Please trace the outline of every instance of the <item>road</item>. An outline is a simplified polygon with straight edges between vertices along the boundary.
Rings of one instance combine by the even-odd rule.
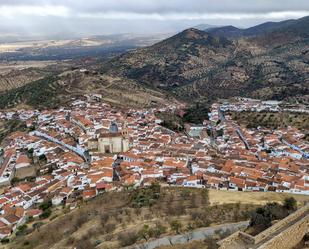
[[[173,236],[169,236],[154,240],[148,242],[143,244],[126,247],[124,248],[127,249],[153,249],[162,246],[180,244],[184,244],[193,241],[199,240],[203,240],[208,237],[212,236],[219,231],[224,232],[228,231],[231,233],[235,232],[239,230],[247,227],[249,223],[248,221],[244,221],[242,222],[225,224],[212,227],[203,228],[190,232],[183,234]]]

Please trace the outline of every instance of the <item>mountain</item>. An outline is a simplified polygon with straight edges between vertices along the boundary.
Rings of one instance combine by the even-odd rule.
[[[309,83],[308,52],[309,48],[307,18],[277,23],[275,28],[270,28],[270,23],[254,28],[264,35],[254,37],[230,40],[224,37],[213,35],[213,32],[206,32],[192,28],[184,31],[170,38],[149,47],[132,51],[124,54],[109,61],[102,66],[102,73],[132,80],[142,85],[156,89],[162,89],[182,99],[190,101],[201,99],[210,99],[238,96],[244,96],[268,99],[284,99],[288,97],[309,94]],[[229,26],[228,31],[237,33],[239,29]]]
[[[111,59],[99,59],[85,63],[90,59],[85,59],[78,63],[74,62],[72,68],[67,68],[57,75],[44,74],[41,78],[36,71],[25,78],[21,78],[19,82],[12,82],[20,88],[0,92],[0,108],[22,104],[41,107],[55,107],[67,101],[72,97],[80,96],[89,93],[101,93],[104,100],[118,105],[145,106],[150,106],[154,103],[164,103],[178,99],[190,103],[198,101],[213,101],[219,98],[227,98],[235,96],[243,96],[264,99],[272,99],[283,100],[289,98],[303,98],[309,95],[309,32],[308,17],[277,23],[268,23],[256,26],[244,31],[231,26],[225,27],[207,32],[191,28],[151,46],[128,51]],[[252,33],[259,33],[260,35],[238,37],[238,32]],[[232,40],[219,33],[234,33]],[[88,68],[89,74],[82,73],[79,68]],[[27,78],[35,80],[26,85]]]
[[[309,16],[294,20],[287,20],[279,22],[268,22],[255,26],[245,29],[240,29],[233,26],[227,26],[215,28],[204,30],[215,36],[222,36],[230,38],[249,37],[254,37],[263,35],[267,35],[273,33],[280,33],[284,34],[288,33],[290,34],[308,37],[309,31]]]
[[[239,37],[243,35],[243,30],[233,26],[229,25],[230,26],[225,26],[217,28],[207,29],[209,30],[203,30],[208,32],[212,35],[221,37],[225,37],[232,38]]]
[[[217,25],[204,24],[201,24],[197,25],[191,28],[198,29],[203,31],[207,31],[215,28],[219,28],[218,27]]]
[[[125,54],[110,61],[103,67],[103,71],[107,70],[113,73],[120,74],[126,78],[135,79],[147,85],[152,85],[156,87],[163,87],[183,85],[187,77],[184,73],[188,75],[193,74],[200,67],[210,67],[225,59],[229,51],[228,47],[234,45],[230,41],[224,38],[218,38],[211,36],[204,32],[196,29],[191,28],[180,33],[172,37],[147,48],[133,51]],[[213,53],[217,54],[221,54],[221,57],[211,58]],[[200,61],[195,61],[196,58]]]

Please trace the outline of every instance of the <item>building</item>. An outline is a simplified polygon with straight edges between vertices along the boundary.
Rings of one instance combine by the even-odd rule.
[[[126,126],[125,124],[121,132],[119,132],[118,126],[115,122],[111,122],[108,133],[99,134],[101,135],[97,139],[93,139],[89,141],[88,142],[88,149],[92,151],[97,151],[104,154],[115,153],[125,152],[129,150],[129,144],[128,131]]]

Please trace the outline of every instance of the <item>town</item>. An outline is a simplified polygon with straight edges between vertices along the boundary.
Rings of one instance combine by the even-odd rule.
[[[121,109],[102,102],[100,95],[87,95],[83,98],[75,99],[67,106],[52,110],[31,110],[5,111],[0,112],[0,119],[5,121],[18,120],[25,123],[26,130],[13,132],[3,140],[0,150],[0,184],[3,189],[0,199],[1,214],[0,219],[0,239],[7,237],[30,217],[35,218],[43,215],[43,211],[37,207],[48,200],[54,205],[63,205],[72,210],[77,207],[78,200],[88,200],[107,191],[115,191],[130,187],[144,187],[156,182],[166,186],[176,186],[236,191],[270,191],[309,195],[309,144],[304,138],[304,132],[294,127],[288,127],[273,129],[263,127],[248,128],[233,120],[229,112],[252,111],[256,112],[265,111],[279,112],[286,111],[307,113],[307,109],[281,109],[278,102],[238,98],[233,101],[224,101],[212,104],[207,120],[200,124],[185,124],[185,132],[176,132],[165,127],[162,119],[158,118],[157,113],[180,113],[183,106],[169,105],[148,109]]]

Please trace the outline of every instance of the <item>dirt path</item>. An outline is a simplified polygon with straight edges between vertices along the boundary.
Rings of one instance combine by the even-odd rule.
[[[179,244],[184,244],[193,241],[199,240],[203,240],[208,237],[210,237],[217,233],[218,231],[222,232],[226,232],[228,231],[231,233],[236,232],[236,231],[247,227],[249,223],[248,221],[244,221],[242,222],[234,223],[230,223],[216,226],[203,228],[190,232],[183,234],[173,236],[169,236],[165,237],[142,244],[126,247],[123,249],[154,249],[163,246]]]

